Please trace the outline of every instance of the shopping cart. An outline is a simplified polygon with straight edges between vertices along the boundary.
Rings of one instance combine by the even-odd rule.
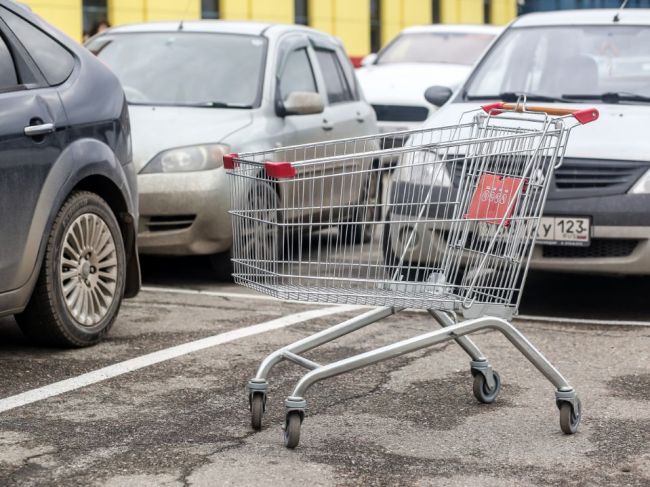
[[[474,343],[466,335],[485,329],[499,330],[553,385],[563,433],[572,434],[577,430],[581,416],[581,405],[575,391],[558,371],[509,321],[517,311],[539,222],[554,168],[561,164],[571,128],[598,119],[596,109],[578,110],[525,106],[525,100],[516,104],[498,103],[464,114],[458,125],[282,148],[263,152],[227,155],[223,161],[231,176],[234,278],[237,283],[281,299],[372,306],[367,312],[277,350],[265,358],[247,387],[253,428],[260,430],[267,400],[268,378],[272,368],[285,359],[311,370],[299,380],[286,404],[284,442],[289,449],[297,446],[306,408],[305,392],[316,382],[446,341],[455,340],[469,356],[474,395],[481,403],[492,403],[500,392],[500,377]],[[443,328],[325,365],[318,364],[301,354],[407,308],[425,309]],[[389,141],[409,139],[405,146],[393,147]]]

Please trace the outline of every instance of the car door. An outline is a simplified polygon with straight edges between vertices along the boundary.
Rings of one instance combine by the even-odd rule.
[[[302,34],[285,37],[279,46],[275,93],[276,101],[283,102],[291,92],[323,93],[318,84],[314,66],[315,60],[307,37]],[[306,169],[298,167],[298,171],[311,178],[310,188],[299,188],[292,185],[282,185],[283,199],[292,209],[283,216],[290,221],[322,221],[329,218],[328,194],[322,181],[312,177],[313,168]],[[282,116],[282,129],[281,140],[283,146],[312,144],[328,140],[333,137],[332,127],[327,124],[321,112],[316,114],[286,115]],[[322,156],[325,152],[288,150],[277,152],[276,157],[289,162]]]
[[[322,41],[314,43],[314,50],[327,96],[327,103],[323,117],[332,125],[334,138],[339,139],[363,136],[372,134],[372,108],[366,103],[360,99],[359,93],[353,73],[346,73],[345,67],[350,64],[338,47],[332,44],[328,45]]]
[[[343,56],[339,47],[335,44],[317,38],[312,44],[319,68],[319,74],[327,95],[327,102],[324,113],[324,120],[332,127],[331,131],[334,139],[347,139],[369,135],[372,129],[373,112],[370,106],[360,99],[354,75],[350,78],[346,74],[343,62],[348,62]],[[366,201],[368,194],[368,170],[372,164],[372,157],[352,157],[330,165],[329,172],[327,193],[331,195],[329,203],[333,208],[340,208],[337,218],[345,220],[355,217],[350,213],[358,203]],[[376,148],[372,141],[362,142],[353,140],[346,143],[337,144],[337,151],[350,154],[371,151]]]
[[[35,258],[26,260],[25,256],[36,255],[43,235],[32,235],[33,221],[47,217],[34,213],[41,189],[50,169],[65,145],[65,132],[66,118],[56,88],[51,87],[46,76],[27,51],[26,45],[41,49],[40,56],[46,56],[54,63],[59,63],[55,70],[59,69],[64,62],[59,59],[61,46],[44,33],[11,11],[0,6],[0,292],[16,289],[25,284],[35,266]]]
[[[291,92],[302,92],[319,93],[312,57],[309,51],[309,40],[303,35],[293,35],[284,39],[280,44],[278,50],[276,73],[276,101],[284,101]],[[283,117],[283,123],[281,139],[283,146],[313,143],[331,138],[329,127],[323,128],[323,114],[308,114],[306,115],[287,115]]]

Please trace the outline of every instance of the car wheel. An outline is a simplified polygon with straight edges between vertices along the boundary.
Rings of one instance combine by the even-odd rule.
[[[111,209],[105,201],[95,194],[84,191],[76,191],[68,198],[57,215],[48,238],[44,259],[37,283],[26,309],[16,317],[23,332],[33,340],[48,346],[82,347],[97,343],[108,332],[118,313],[124,292],[126,267],[124,244],[118,223]]]
[[[238,236],[239,240],[236,244],[239,250],[239,258],[265,263],[261,267],[272,267],[273,263],[283,257],[285,249],[280,244],[284,242],[286,237],[282,222],[280,197],[272,185],[265,182],[258,182],[251,188],[248,197],[249,218],[243,218],[238,222],[239,228]]]
[[[393,248],[391,240],[391,231],[395,231],[396,225],[390,223],[391,217],[390,209],[386,215],[386,222],[384,226],[382,238],[382,243],[386,268],[389,275],[389,279],[397,281],[419,282],[428,280],[431,270],[415,263],[411,263],[403,260],[401,255],[396,254]]]
[[[377,226],[376,222],[380,220],[382,207],[381,201],[382,193],[382,173],[374,171],[368,179],[363,195],[359,203],[351,218],[351,223],[339,225],[339,236],[345,243],[356,244],[369,242],[372,238]]]

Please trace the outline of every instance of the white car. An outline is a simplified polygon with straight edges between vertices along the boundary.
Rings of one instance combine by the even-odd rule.
[[[465,79],[474,63],[502,30],[500,27],[480,25],[430,25],[407,28],[403,31],[377,54],[371,54],[362,61],[363,66],[355,71],[367,99],[373,106],[377,114],[378,126],[383,133],[416,128],[438,107],[427,102],[424,97],[425,90],[432,85],[446,86],[454,89]]]
[[[562,165],[554,173],[531,262],[532,268],[556,271],[613,274],[650,274],[650,46],[650,9],[607,10],[603,9],[536,13],[520,17],[509,26],[484,55],[463,85],[453,93],[445,86],[428,90],[429,101],[442,106],[425,124],[424,129],[455,125],[463,113],[500,100],[514,102],[519,95],[526,94],[528,103],[566,108],[583,108],[594,106],[600,111],[600,119],[571,134]],[[426,257],[428,250],[444,244],[444,234],[434,234],[425,225],[418,225],[409,255]],[[454,186],[454,174],[448,174],[441,180],[446,187]],[[389,243],[398,254],[403,248],[398,240]],[[393,181],[393,185],[414,184],[418,182]]]
[[[133,159],[138,171],[140,214],[139,251],[144,254],[188,255],[193,254],[213,255],[220,272],[227,271],[227,255],[232,243],[229,182],[223,164],[223,154],[266,150],[284,146],[373,134],[378,132],[373,108],[364,100],[352,66],[340,41],[335,37],[301,26],[245,22],[194,21],[139,24],[111,29],[91,39],[87,46],[116,73],[123,85],[129,105],[133,138]]]

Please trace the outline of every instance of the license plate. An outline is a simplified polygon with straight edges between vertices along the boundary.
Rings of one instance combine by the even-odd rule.
[[[547,245],[586,246],[590,245],[590,219],[585,217],[542,217],[537,232],[537,243]]]

